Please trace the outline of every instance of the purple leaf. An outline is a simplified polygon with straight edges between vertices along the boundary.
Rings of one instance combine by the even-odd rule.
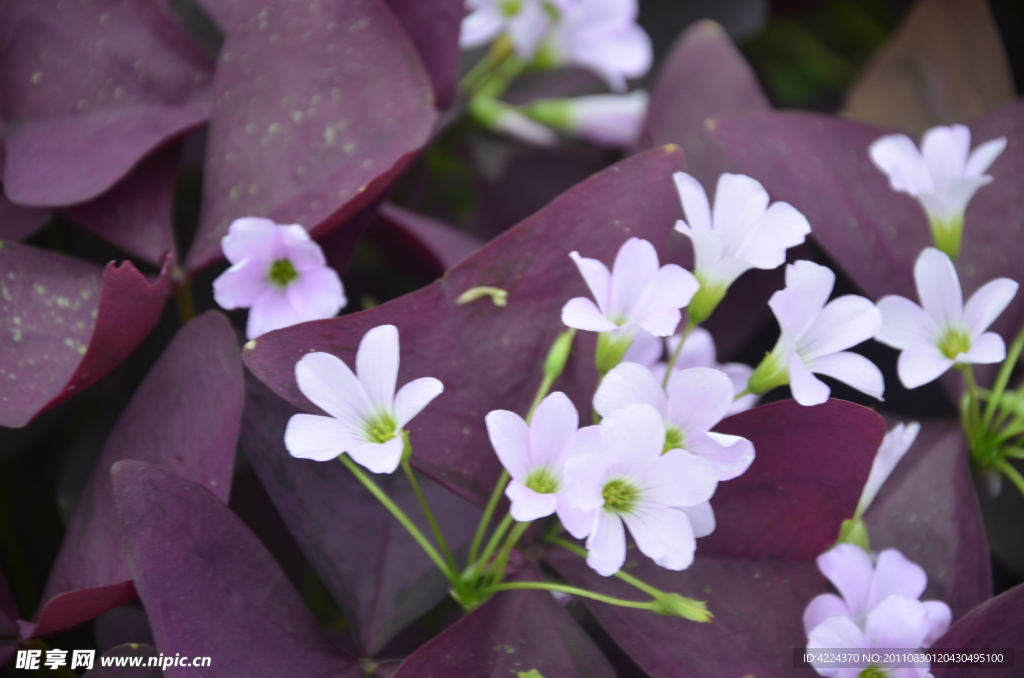
[[[148,461],[202,484],[224,502],[228,497],[244,399],[244,390],[235,334],[224,317],[212,311],[191,321],[177,335],[147,375],[108,438],[72,516],[68,530],[44,592],[44,603],[32,635],[44,635],[68,629],[135,597],[131,572],[122,555],[122,540],[109,470],[116,461],[128,459]]]
[[[484,678],[511,676],[535,670],[544,676],[564,678],[614,678],[615,674],[605,657],[594,643],[547,591],[526,590],[501,592],[424,645],[406,659],[394,674],[393,678],[446,678],[452,676],[469,676]],[[527,575],[516,579],[540,580],[540,572],[531,567]]]
[[[362,674],[352,658],[332,646],[272,556],[236,515],[204,487],[160,467],[137,461],[122,461],[115,464],[111,472],[126,549],[137,590],[148,613],[158,647],[164,655],[211,656],[215,673],[254,677],[313,676],[354,678]],[[171,678],[185,678],[201,674],[188,668],[172,667],[164,671]]]
[[[126,177],[97,199],[62,210],[64,215],[94,234],[147,263],[158,266],[167,254],[177,259],[172,218],[172,202],[180,150],[180,144],[170,144],[143,159]]]
[[[204,123],[209,114],[209,90],[212,74],[208,59],[177,22],[167,2],[153,0],[125,3],[118,0],[97,0],[88,3],[26,0],[9,0],[0,5],[0,38],[3,42],[1,79],[6,157],[3,177],[4,189],[13,202],[28,206],[66,206],[98,197],[128,173],[149,152],[173,138]]]
[[[630,158],[586,180],[455,267],[432,285],[366,312],[305,324],[264,335],[243,355],[248,368],[277,394],[306,411],[318,411],[300,393],[294,379],[294,364],[310,350],[328,352],[352,362],[360,339],[370,328],[391,322],[399,328],[403,348],[399,384],[424,376],[440,378],[446,391],[409,424],[417,468],[481,507],[492,489],[501,467],[490,445],[484,425],[485,413],[501,407],[525,414],[541,379],[541,365],[553,340],[561,328],[560,309],[571,297],[588,295],[586,286],[567,254],[574,249],[610,264],[622,243],[630,236],[646,238],[662,249],[669,238],[682,238],[670,230],[681,209],[670,175],[684,166],[681,150],[669,146]],[[593,364],[594,334],[581,332],[564,374],[553,388],[567,392],[584,415],[589,410],[596,379]],[[497,307],[486,297],[461,306],[454,302],[465,291],[484,284],[508,291],[508,306]]]
[[[159,319],[171,287],[166,262],[158,280],[152,284],[127,261],[117,267],[112,261],[105,269],[62,255],[10,242],[1,242],[0,247],[0,269],[2,273],[0,309],[0,377],[7,383],[17,383],[17,389],[7,389],[0,398],[0,426],[21,427],[41,412],[60,403],[103,377],[133,351]]]
[[[692,25],[680,36],[665,60],[653,90],[649,111],[638,147],[645,148],[674,142],[682,146],[686,155],[689,173],[696,177],[711,192],[722,172],[735,171],[735,165],[712,142],[704,123],[710,117],[729,112],[770,109],[770,104],[751,67],[720,25],[712,20],[703,20]]]
[[[957,423],[924,425],[918,439],[886,483],[866,514],[872,549],[897,548],[908,558],[922,566],[928,575],[928,588],[921,599],[938,599],[950,604],[955,620],[992,595],[991,562],[975,489],[970,474],[967,450],[962,431]]]
[[[366,654],[375,656],[398,631],[436,606],[448,593],[448,581],[395,519],[338,463],[301,460],[290,457],[283,444],[285,424],[297,409],[277,397],[255,379],[250,380],[241,444],[286,524],[329,591],[342,608]],[[422,487],[450,547],[456,552],[466,549],[479,519],[479,512],[440,486],[426,480]],[[374,479],[428,535],[429,530],[411,488],[401,473]]]
[[[22,207],[13,203],[4,195],[0,194],[0,240],[22,240],[32,236],[37,232],[48,222],[53,214],[48,210]]]
[[[598,603],[587,605],[605,629],[652,678],[708,678],[726,675],[802,676],[804,669],[792,669],[791,647],[804,647],[803,612],[810,599],[826,590],[827,582],[818,572],[813,559],[835,542],[842,519],[852,516],[872,460],[885,432],[884,420],[866,408],[833,399],[818,407],[803,407],[790,400],[771,404],[728,418],[715,430],[751,439],[758,455],[749,470],[739,478],[721,484],[712,500],[717,522],[716,532],[698,542],[696,563],[683,573],[662,569],[633,549],[627,556],[626,570],[658,588],[707,601],[715,620],[706,625]],[[617,579],[599,577],[580,557],[560,549],[550,549],[545,557],[570,583],[620,597],[639,600],[646,596]]]
[[[87,678],[162,678],[163,674],[159,666],[148,667],[149,658],[158,658],[160,653],[150,645],[130,643],[115,647],[104,653],[101,657],[116,658],[111,661],[117,663],[119,659],[125,664],[118,666],[103,667],[100,659],[96,660],[94,668],[83,675]],[[139,661],[139,666],[132,666],[133,661]]]
[[[197,270],[221,258],[220,242],[234,218],[263,215],[280,223],[299,223],[316,236],[322,235],[377,198],[428,140],[436,117],[431,87],[412,45],[382,0],[305,2],[298,0],[276,0],[269,3],[237,5],[231,15],[214,82],[215,105],[210,127],[200,227],[187,260],[189,270]]]
[[[745,171],[761,181],[774,199],[788,201],[807,216],[812,226],[812,234],[834,260],[875,300],[887,294],[898,294],[917,300],[911,268],[922,248],[932,244],[925,213],[912,197],[892,191],[884,174],[872,165],[867,154],[869,145],[889,130],[834,117],[802,112],[755,112],[727,115],[714,119],[713,137]],[[973,145],[1005,134],[1010,144],[989,170],[995,181],[979,190],[967,209],[962,250],[956,264],[966,297],[983,284],[1000,276],[1018,279],[1024,264],[1023,215],[1018,208],[1020,187],[1024,180],[1024,102],[1016,102],[970,124]],[[1016,332],[1024,316],[1024,295],[1018,295],[992,328],[1006,336]]]
[[[18,628],[16,622],[19,616],[18,608],[11,591],[7,583],[2,571],[0,571],[0,639],[7,639],[16,638],[18,634]],[[0,668],[4,665],[5,661],[3,655],[3,640],[0,640]]]
[[[431,277],[437,277],[482,247],[484,243],[463,230],[429,217],[398,206],[386,203],[381,208],[376,222],[368,234],[371,240],[378,244],[386,256],[394,258],[401,264],[403,269],[421,270]]]
[[[1024,585],[1019,585],[981,604],[953,625],[932,647],[939,652],[949,649],[968,649],[972,652],[998,648],[1021,648],[1024,643]],[[1020,668],[996,668],[989,666],[944,666],[937,663],[931,667],[935,678],[1010,678],[1019,674]],[[1022,660],[1019,655],[1013,659],[1018,663]]]
[[[406,31],[417,50],[432,81],[437,107],[443,109],[450,106],[454,98],[458,75],[459,53],[459,35],[465,10],[464,0],[385,0]]]

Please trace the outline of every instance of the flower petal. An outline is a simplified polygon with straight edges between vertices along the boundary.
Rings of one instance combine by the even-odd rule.
[[[399,389],[394,399],[394,409],[397,427],[402,428],[434,399],[443,392],[444,386],[438,379],[430,377],[422,377],[409,382]]]
[[[363,336],[356,354],[356,374],[363,385],[373,406],[390,412],[393,409],[400,354],[398,329],[393,325],[381,325],[370,330]]]
[[[613,411],[601,422],[600,433],[605,453],[615,457],[630,460],[641,468],[661,457],[665,439],[665,426],[663,418],[656,409],[646,404],[634,404]],[[638,467],[631,463],[631,467]]]
[[[233,265],[214,280],[213,285],[214,298],[217,304],[225,309],[248,308],[254,305],[260,297],[271,285],[267,277],[266,262],[246,259]]]
[[[605,317],[592,300],[584,297],[577,297],[568,301],[563,308],[561,314],[561,320],[564,325],[582,330],[598,332],[607,332],[618,328],[612,321]]]
[[[655,336],[662,337],[669,336],[675,332],[681,322],[682,316],[681,311],[677,309],[673,309],[659,313],[646,316],[640,325],[641,328]]]
[[[593,525],[595,513],[598,509],[584,510],[580,509],[564,494],[558,495],[557,512],[559,519],[563,526],[574,538],[581,539],[587,537]]]
[[[667,264],[657,271],[637,301],[630,316],[643,326],[646,319],[669,311],[675,311],[688,305],[701,285],[692,273],[674,264]],[[657,332],[651,332],[657,336],[668,336]],[[675,331],[674,326],[668,335]]]
[[[874,572],[874,567],[869,555],[859,547],[852,544],[843,543],[837,545],[816,558],[819,569],[839,591],[854,617],[867,613],[866,604],[868,592]]]
[[[701,538],[709,535],[715,531],[716,523],[714,512],[710,502],[705,502],[692,506],[674,508],[684,513],[688,518],[693,531],[696,538]]]
[[[593,407],[602,417],[606,417],[621,408],[636,404],[646,404],[652,406],[663,416],[667,414],[666,397],[661,385],[651,371],[638,363],[623,362],[608,372],[601,382],[594,396]]]
[[[919,600],[893,595],[884,599],[868,613],[865,625],[865,634],[873,646],[879,648],[920,648],[929,631],[927,610]]]
[[[938,327],[935,322],[921,307],[910,300],[896,295],[889,295],[881,299],[877,304],[883,320],[881,328],[874,338],[881,343],[897,349],[903,350],[915,345],[932,343],[939,332]]]
[[[916,196],[935,189],[926,163],[918,148],[910,138],[902,134],[893,134],[881,137],[870,145],[869,156],[876,167],[888,176],[892,190]]]
[[[964,319],[971,329],[972,335],[977,336],[984,332],[1006,308],[1017,293],[1019,286],[1017,282],[1007,278],[1000,278],[987,283],[977,290],[966,303],[964,310]]]
[[[930,647],[933,643],[946,633],[951,623],[951,609],[946,603],[939,601],[922,601],[927,613],[928,632],[923,642],[922,647],[926,648]]]
[[[675,172],[672,177],[677,189],[686,220],[685,225],[694,230],[711,230],[713,226],[711,215],[711,210],[707,195],[702,185],[692,176],[683,172]]]
[[[604,509],[596,511],[594,525],[585,545],[588,549],[587,564],[599,574],[603,576],[611,576],[621,568],[625,561],[626,549],[624,528],[620,516]]]
[[[754,445],[747,439],[737,436],[709,432],[688,439],[686,445],[687,451],[705,460],[712,466],[716,479],[720,481],[731,480],[741,475],[749,468],[755,457]]]
[[[366,442],[352,447],[348,452],[352,459],[372,472],[379,474],[389,474],[394,472],[400,464],[404,446],[404,439],[400,436],[383,443]]]
[[[677,370],[670,376],[667,390],[668,398],[667,418],[670,423],[682,429],[685,438],[705,433],[723,419],[733,401],[734,391],[732,383],[723,372],[707,367],[696,367],[683,370]]]
[[[676,370],[697,367],[716,367],[716,348],[714,340],[710,332],[699,326],[692,329],[680,353],[676,363]],[[670,355],[677,350],[680,338],[679,334],[669,337],[666,343]]]
[[[291,305],[286,294],[282,289],[272,286],[268,286],[252,306],[249,312],[246,331],[248,339],[252,339],[274,330],[298,324],[301,320]]]
[[[953,178],[963,176],[966,166],[970,149],[970,131],[965,125],[955,125],[934,127],[927,131],[922,139],[921,152],[934,182],[936,192],[942,192],[948,181]]]
[[[709,500],[718,486],[714,471],[710,463],[702,458],[683,450],[675,449],[663,454],[640,474],[644,502],[671,507],[693,506]]]
[[[637,363],[651,369],[663,356],[665,348],[665,344],[662,338],[653,335],[641,328],[637,330],[632,343],[623,358],[624,362]]]
[[[550,515],[555,512],[558,502],[555,494],[543,494],[535,492],[524,485],[518,480],[513,479],[506,488],[505,494],[511,502],[510,513],[513,519],[520,522],[526,522],[536,520]]]
[[[525,480],[529,470],[530,460],[530,434],[528,424],[518,415],[508,410],[496,410],[488,413],[485,417],[485,423],[491,444],[503,466],[514,479]]]
[[[827,618],[808,633],[807,649],[811,651],[817,649],[838,648],[851,649],[865,649],[871,647],[870,643],[865,635],[852,619],[845,617],[837,616]],[[856,669],[852,675],[856,675],[860,672]]]
[[[279,248],[276,233],[276,224],[272,220],[255,217],[238,218],[230,224],[228,234],[222,238],[221,243],[224,254],[230,263],[236,264],[247,259],[267,263],[279,257]]]
[[[530,426],[530,436],[531,465],[536,466],[541,465],[560,468],[565,454],[570,448],[570,444],[578,429],[579,415],[574,405],[564,393],[555,391],[542,400],[534,413]]]
[[[991,165],[1005,149],[1007,145],[1007,141],[1006,137],[1001,137],[984,143],[975,148],[971,153],[964,169],[964,175],[967,177],[979,177],[983,175]]]
[[[986,332],[976,339],[968,353],[957,356],[957,361],[978,364],[989,364],[1002,362],[1006,356],[1005,343],[1001,336],[992,332]]]
[[[808,368],[815,373],[832,377],[874,398],[881,399],[884,392],[884,381],[882,373],[877,366],[864,356],[847,351],[843,351],[813,359]]]
[[[886,434],[873,461],[869,475],[862,492],[855,514],[861,517],[877,495],[879,491],[900,461],[913,445],[921,429],[920,423],[912,422],[908,424],[899,423]]]
[[[827,619],[833,617],[850,617],[850,611],[843,599],[831,593],[817,595],[808,605],[803,616],[804,632],[810,635],[810,631]]]
[[[836,275],[828,268],[803,259],[787,266],[786,271],[786,288],[775,292],[769,300],[769,304],[780,326],[796,337],[800,337],[812,324],[824,307],[832,291]]]
[[[290,304],[302,321],[320,320],[334,317],[347,303],[340,278],[334,270],[326,266],[302,271],[298,278],[285,288]]]
[[[462,21],[459,39],[459,46],[464,49],[472,49],[483,45],[491,41],[501,33],[504,24],[500,12],[493,6],[484,6],[468,14]]]
[[[927,576],[922,568],[909,560],[896,549],[886,549],[879,554],[875,564],[875,570],[868,591],[866,607],[870,610],[890,596],[897,596],[917,600],[924,591],[927,584]]]
[[[637,238],[629,238],[621,247],[616,256],[612,271],[609,304],[605,310],[609,317],[622,320],[634,319],[632,313],[645,289],[658,272],[659,264],[657,253],[651,242]]]
[[[308,400],[328,414],[346,424],[354,430],[360,428],[370,408],[369,400],[362,385],[346,364],[335,356],[327,353],[317,352],[304,355],[295,365],[295,378],[300,391]]]
[[[805,216],[793,206],[784,202],[776,202],[767,209],[760,221],[748,234],[735,250],[733,256],[761,269],[774,269],[786,262],[786,250],[804,242],[812,228]]]
[[[525,2],[515,16],[507,21],[507,30],[515,48],[517,56],[524,61],[529,61],[540,43],[550,22],[550,18],[547,12],[539,2]]]
[[[790,359],[789,368],[790,388],[794,399],[800,404],[806,406],[812,406],[822,404],[828,400],[830,393],[830,388],[814,376],[799,355],[794,354]]]
[[[758,226],[769,205],[769,196],[763,186],[755,179],[746,175],[723,173],[719,178],[716,186],[713,213],[714,228],[721,238],[723,245],[723,251],[726,256],[735,256],[753,229]]]
[[[654,503],[645,503],[635,511],[622,516],[632,535],[640,551],[654,560],[656,564],[671,570],[678,571],[688,568],[693,562],[696,545],[694,533],[686,513]]]
[[[799,351],[812,365],[814,359],[845,350],[874,337],[882,327],[883,318],[881,313],[869,299],[855,295],[847,295],[832,300],[825,307],[803,335],[799,343]]]
[[[332,417],[306,414],[296,414],[289,419],[284,436],[285,447],[292,457],[320,461],[327,461],[335,459],[349,447],[365,442],[354,436],[351,427]]]
[[[954,365],[954,361],[947,358],[933,344],[921,344],[908,347],[900,354],[897,365],[897,371],[902,384],[908,389],[912,389],[934,381]]]
[[[326,260],[322,250],[316,242],[312,240],[307,231],[300,225],[293,224],[291,225],[278,225],[277,230],[283,250],[283,258],[288,259],[297,271],[302,272],[326,266]]]
[[[572,251],[569,256],[575,263],[597,305],[601,309],[607,309],[610,300],[611,288],[611,273],[603,263],[595,259],[581,257],[578,252]]]
[[[921,304],[926,312],[940,328],[960,321],[963,316],[963,300],[961,288],[957,273],[948,255],[935,248],[930,247],[923,250],[915,263],[914,276]]]
[[[733,279],[719,279],[718,274],[718,266],[723,256],[723,246],[719,235],[716,231],[694,230],[690,229],[680,220],[676,225],[675,230],[689,238],[693,246],[695,263],[694,270],[704,276],[708,284],[719,284],[730,285]],[[711,276],[710,280],[706,276]]]

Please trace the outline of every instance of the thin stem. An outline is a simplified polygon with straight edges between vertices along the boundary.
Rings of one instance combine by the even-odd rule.
[[[1017,487],[1020,492],[1024,495],[1024,477],[1005,459],[997,459],[994,465],[1008,477]]]
[[[489,569],[490,575],[489,581],[492,585],[499,583],[504,575],[505,570],[510,553],[512,549],[532,523],[530,520],[525,522],[519,522],[513,527]]]
[[[403,460],[401,465],[415,493],[435,539],[452,573],[458,572],[459,568],[448,546],[441,530],[431,510],[418,481],[408,460]]]
[[[1024,448],[1020,447],[1008,447],[1002,449],[1000,453],[1004,456],[1019,459],[1024,459]]]
[[[351,460],[347,454],[343,454],[338,457],[341,462],[391,513],[419,544],[424,551],[445,575],[453,585],[457,583],[457,575],[448,566],[433,546],[413,522],[387,495],[373,480],[369,478],[355,462]]]
[[[683,348],[689,335],[696,326],[696,324],[692,319],[688,319],[687,323],[681,335],[679,343],[669,359],[662,385],[663,388],[667,388],[670,377],[674,369]]]
[[[748,387],[738,393],[734,397],[734,402],[748,395],[751,395],[752,393]]]
[[[474,536],[469,553],[468,562],[471,564],[477,561],[477,555],[488,526],[491,521],[497,505],[510,478],[509,472],[503,469],[489,499]]]
[[[964,375],[968,390],[969,398],[967,419],[972,431],[981,418],[978,396],[978,390],[971,365],[967,364],[959,368]]]
[[[664,594],[664,592],[629,574],[620,570],[613,575],[619,579],[656,598]],[[585,559],[587,555],[586,550],[568,541],[556,536],[552,536],[545,539],[550,543],[565,549]]]
[[[509,582],[485,587],[481,592],[486,595],[502,591],[517,590],[543,590],[560,592],[623,607],[654,611],[658,609],[657,601],[635,601],[616,598],[576,587],[549,582]]]
[[[1022,327],[1014,341],[1001,368],[991,392],[984,414],[984,427],[988,429],[995,411],[1008,383],[1013,370],[1024,348],[1024,327]]]
[[[470,566],[476,566],[479,571],[485,568],[489,559],[498,547],[514,521],[510,514],[506,515],[492,534],[488,542],[477,561],[471,561]]]

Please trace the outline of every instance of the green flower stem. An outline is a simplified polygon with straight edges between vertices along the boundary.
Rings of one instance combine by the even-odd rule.
[[[981,417],[978,394],[978,390],[971,364],[963,364],[956,367],[963,373],[968,389],[968,399],[966,416],[967,418],[967,431],[973,431],[976,429]]]
[[[619,579],[656,598],[664,594],[664,592],[621,570],[613,574]],[[586,550],[571,542],[556,536],[551,536],[546,539],[547,542],[565,549],[585,559],[587,555]]]
[[[507,514],[492,534],[479,558],[475,561],[470,561],[470,567],[466,572],[472,577],[476,577],[480,571],[485,569],[488,561],[506,535],[509,529],[514,521],[511,515]]]
[[[410,534],[442,572],[453,586],[457,584],[458,580],[457,573],[449,569],[447,565],[434,547],[413,522],[387,495],[372,479],[368,477],[358,465],[347,454],[343,454],[338,457],[341,462],[391,513]]]
[[[1004,458],[995,460],[994,465],[1015,484],[1019,491],[1024,495],[1024,477]]]
[[[441,530],[431,510],[418,481],[408,460],[403,460],[401,465],[415,493],[435,539],[442,553],[450,571],[454,573],[458,572],[459,568],[448,546]]]
[[[673,371],[688,337],[696,325],[693,319],[688,319],[687,323],[681,335],[680,342],[670,357],[662,384],[662,388],[667,388],[670,377]]]
[[[752,393],[748,387],[738,393],[734,397],[734,402],[748,395],[751,395]]]
[[[180,325],[184,325],[192,319],[195,315],[195,305],[191,287],[192,278],[179,267],[175,266],[171,273],[171,277],[174,284],[174,293],[177,311]]]
[[[1024,327],[1022,327],[1011,346],[1006,358],[1001,368],[991,392],[985,409],[983,426],[987,429],[991,425],[993,417],[1005,390],[1014,369],[1024,347]]]
[[[489,499],[484,512],[479,523],[470,548],[468,562],[473,564],[477,559],[477,554],[481,545],[488,526],[493,516],[497,505],[510,478],[509,473],[503,469]]]
[[[486,596],[500,591],[519,590],[538,590],[557,591],[618,606],[653,611],[660,609],[656,601],[635,601],[616,598],[576,587],[550,582],[510,582],[488,586],[481,591]]]
[[[484,82],[486,82],[487,78],[513,54],[513,47],[510,39],[504,35],[495,40],[487,54],[476,63],[471,69],[458,83],[458,88],[462,91],[473,93]]]
[[[1024,448],[1020,447],[1006,447],[1001,450],[1003,456],[1013,458],[1020,459],[1024,459]]]
[[[511,530],[489,569],[490,584],[494,585],[499,583],[504,575],[506,565],[512,549],[521,537],[530,526],[532,521],[517,522]]]

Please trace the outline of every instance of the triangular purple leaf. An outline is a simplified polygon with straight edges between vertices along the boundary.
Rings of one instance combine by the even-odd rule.
[[[376,221],[368,234],[369,239],[380,245],[386,256],[395,258],[404,270],[420,270],[433,277],[437,277],[482,247],[484,243],[467,232],[432,218],[386,202],[381,208]]]
[[[953,619],[957,619],[992,595],[991,563],[977,497],[971,477],[964,434],[958,424],[929,423],[923,426],[917,440],[883,487],[865,515],[873,551],[895,548],[925,569],[928,576],[928,588],[921,599],[941,599],[952,607]]]
[[[447,678],[453,676],[471,676],[475,678],[496,678],[536,671],[545,677],[572,678],[614,678],[615,674],[605,657],[591,639],[547,591],[524,590],[501,592],[421,647],[400,665],[392,678]],[[532,567],[519,579],[540,580],[539,572]]]
[[[105,443],[88,482],[79,499],[44,594],[45,602],[32,635],[44,635],[67,629],[134,598],[131,572],[121,550],[121,536],[109,471],[114,462],[125,459],[142,460],[163,466],[210,489],[224,502],[228,498],[244,398],[242,376],[235,334],[222,314],[210,312],[191,321],[177,335],[145,378]]]
[[[873,458],[885,432],[884,421],[869,409],[834,399],[818,407],[802,407],[791,401],[774,403],[728,418],[715,430],[744,437],[753,441],[757,456],[749,470],[739,478],[721,484],[712,500],[718,526],[712,535],[698,541],[696,562],[690,569],[676,573],[659,567],[633,549],[627,556],[626,570],[656,587],[706,601],[715,619],[707,625],[599,603],[587,604],[607,631],[652,678],[709,678],[725,675],[805,675],[792,667],[791,648],[804,646],[805,638],[801,619],[808,601],[826,589],[827,582],[817,571],[814,559],[835,541],[842,520],[852,515]],[[625,598],[642,599],[643,594],[615,578],[601,578],[577,556],[561,549],[550,549],[545,559],[573,584]]]
[[[64,206],[94,199],[124,177],[143,156],[168,140],[204,123],[210,113],[209,95],[212,72],[208,59],[176,20],[167,2],[152,0],[125,3],[118,0],[98,0],[88,3],[24,0],[8,0],[0,6],[0,42],[3,46],[1,75],[6,159],[3,176],[4,190],[13,202],[28,206]]]
[[[935,651],[969,649],[970,652],[983,652],[988,649],[1018,649],[1024,646],[1024,585],[1019,585],[981,604],[953,625],[932,647]],[[936,663],[931,666],[935,678],[1010,678],[1019,674],[1020,668],[997,668],[990,666],[948,666]],[[1022,659],[1018,656],[1012,660],[1019,664]]]
[[[286,675],[354,678],[362,673],[352,658],[332,646],[269,552],[243,523],[214,495],[200,485],[157,466],[137,461],[122,461],[115,464],[111,472],[126,549],[137,590],[148,613],[158,648],[164,655],[209,656],[217,665],[211,671],[262,678],[279,678]],[[171,678],[183,678],[198,675],[190,668],[170,667],[164,673]]]
[[[443,109],[449,107],[454,100],[459,61],[459,37],[462,19],[465,13],[465,4],[463,0],[385,0],[390,8],[405,29],[416,48],[432,81],[437,107]]]
[[[670,175],[684,166],[679,147],[665,147],[634,156],[588,179],[454,268],[432,285],[366,312],[296,326],[262,336],[243,355],[249,369],[280,396],[306,411],[317,411],[300,393],[294,379],[294,363],[309,351],[326,351],[352,363],[356,347],[367,330],[390,322],[399,328],[402,344],[399,384],[427,375],[440,379],[447,390],[409,424],[416,467],[469,500],[483,506],[501,467],[489,443],[484,425],[485,413],[500,407],[525,414],[541,379],[541,365],[553,340],[561,329],[560,310],[570,298],[589,294],[568,253],[574,250],[610,264],[622,243],[630,236],[645,238],[662,250],[670,237],[682,238],[670,230],[681,209]],[[564,375],[553,387],[566,392],[586,416],[597,378],[593,367],[594,335],[581,331]],[[454,303],[461,294],[476,286],[494,286],[508,291],[508,305],[498,308],[487,297],[462,305]]]
[[[5,383],[18,385],[16,389],[7,389],[0,398],[0,425],[12,427],[24,425],[41,412],[62,402],[104,376],[130,354],[156,324],[171,288],[166,262],[158,280],[151,283],[128,261],[119,266],[112,262],[103,268],[59,254],[9,242],[0,242],[0,295],[0,329],[0,375]]]
[[[48,222],[53,213],[48,210],[22,207],[13,203],[4,195],[0,194],[0,240],[20,240],[25,239],[35,234]]]
[[[198,233],[186,260],[189,270],[197,270],[221,258],[220,242],[234,218],[263,215],[280,223],[299,223],[316,236],[322,235],[377,198],[429,138],[436,116],[431,85],[407,36],[382,0],[305,2],[298,0],[276,0],[265,4],[238,3],[230,16],[214,82],[215,106],[210,126],[204,186],[204,200]]]
[[[340,606],[367,655],[375,655],[398,631],[436,606],[448,593],[449,582],[398,522],[337,462],[317,462],[290,457],[283,444],[285,424],[298,410],[272,393],[254,378],[250,378],[241,444],[273,502],[323,582]],[[470,541],[480,513],[444,488],[425,479],[422,488],[453,552],[464,551]],[[429,529],[410,486],[400,472],[389,476],[375,476],[376,481],[428,535]]]

